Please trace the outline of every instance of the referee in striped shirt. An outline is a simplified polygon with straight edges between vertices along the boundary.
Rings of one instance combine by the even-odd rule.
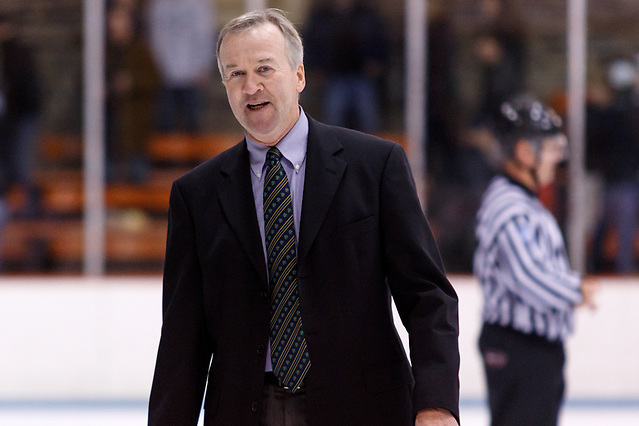
[[[565,361],[563,342],[573,329],[573,309],[580,304],[591,304],[593,284],[583,281],[578,273],[570,269],[563,238],[555,218],[536,196],[537,191],[554,180],[557,165],[566,160],[567,140],[561,132],[561,119],[554,111],[531,97],[520,95],[502,104],[496,123],[496,134],[502,150],[502,172],[491,181],[484,195],[477,215],[476,234],[478,244],[474,258],[474,274],[478,277],[484,298],[483,325],[479,343],[486,374],[492,425],[529,425],[533,426],[556,425],[564,390],[563,366]]]

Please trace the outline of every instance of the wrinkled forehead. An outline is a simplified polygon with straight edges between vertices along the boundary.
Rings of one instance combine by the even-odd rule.
[[[250,26],[235,28],[223,35],[219,42],[219,48],[220,52],[232,42],[247,43],[252,42],[250,43],[262,42],[266,44],[270,44],[277,41],[284,43],[285,39],[283,33],[277,26],[270,22],[265,22],[263,23],[258,23]]]
[[[224,62],[233,57],[241,56],[249,56],[253,58],[257,57],[261,59],[264,57],[271,57],[277,54],[286,54],[286,48],[284,36],[278,28],[272,24],[269,23],[228,33],[221,42],[220,47],[219,58]]]

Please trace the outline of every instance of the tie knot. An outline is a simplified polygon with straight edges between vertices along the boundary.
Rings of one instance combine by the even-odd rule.
[[[280,161],[282,154],[276,147],[271,147],[267,153],[266,158],[267,163],[269,167],[273,167],[275,165]]]

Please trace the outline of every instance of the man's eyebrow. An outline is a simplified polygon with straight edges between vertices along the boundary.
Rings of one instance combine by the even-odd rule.
[[[258,63],[263,63],[272,62],[273,60],[273,58],[269,57],[268,57],[258,60]],[[233,63],[231,63],[223,66],[224,69],[236,68],[239,66]]]

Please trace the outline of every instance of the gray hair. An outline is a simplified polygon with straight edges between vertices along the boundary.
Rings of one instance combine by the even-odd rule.
[[[246,31],[265,24],[271,23],[278,27],[285,37],[286,45],[286,51],[288,55],[290,65],[293,70],[303,61],[303,46],[301,38],[298,32],[292,23],[286,17],[282,10],[274,8],[255,10],[244,14],[228,22],[221,31],[218,37],[216,50],[218,67],[221,75],[223,76],[223,70],[219,54],[222,41],[226,35]]]

